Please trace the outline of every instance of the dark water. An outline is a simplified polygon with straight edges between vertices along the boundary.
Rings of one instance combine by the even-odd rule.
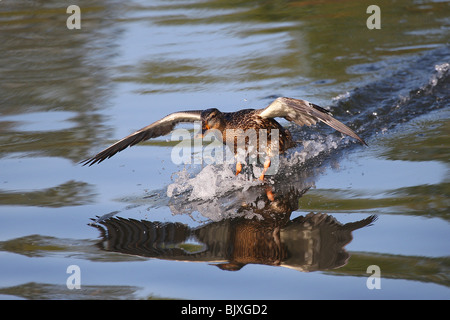
[[[81,30],[67,29],[67,1],[1,1],[0,6],[0,76],[0,297],[4,299],[131,299],[166,298],[203,299],[450,299],[449,196],[450,87],[449,3],[441,1],[378,1],[381,12],[381,30],[369,30],[366,25],[368,1],[200,1],[137,1],[131,2],[81,1]],[[235,178],[232,165],[176,165],[171,159],[177,143],[168,136],[128,149],[97,166],[83,167],[78,163],[123,136],[174,111],[214,107],[226,111],[267,106],[278,95],[306,99],[331,110],[335,117],[349,125],[369,143],[365,148],[321,125],[305,129],[284,123],[302,143],[281,160],[280,172],[267,181],[276,198],[269,201],[266,186],[245,177]],[[68,289],[68,266],[79,266],[81,289]],[[370,289],[372,264],[380,268],[379,288]],[[193,150],[193,160],[201,156],[202,148]]]

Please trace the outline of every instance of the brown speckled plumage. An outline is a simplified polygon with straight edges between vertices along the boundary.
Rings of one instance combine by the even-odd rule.
[[[283,153],[288,149],[296,145],[295,144],[289,131],[272,118],[263,118],[258,115],[262,110],[250,109],[246,109],[235,112],[223,112],[223,113],[216,109],[209,109],[202,112],[202,117],[206,118],[208,114],[213,113],[215,118],[221,118],[223,121],[217,128],[221,133],[223,143],[234,147],[233,150],[236,154],[238,150],[238,142],[239,138],[245,139],[246,147],[250,141],[249,134],[249,129],[256,134],[256,146],[260,146],[260,136],[263,135],[267,142],[266,147],[267,150],[258,150],[266,153],[270,156],[277,152]],[[272,138],[278,139],[278,144],[272,144]],[[272,137],[272,130],[277,130],[273,132],[279,134],[275,137]],[[203,130],[205,133],[208,129],[203,125]],[[275,150],[271,146],[278,146]]]

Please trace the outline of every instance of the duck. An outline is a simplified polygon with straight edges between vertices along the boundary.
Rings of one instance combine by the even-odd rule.
[[[305,100],[286,97],[278,97],[266,107],[261,109],[245,109],[233,112],[222,112],[215,108],[211,108],[204,110],[193,110],[174,112],[126,136],[88,159],[81,161],[82,165],[92,166],[112,157],[120,151],[144,141],[169,134],[180,123],[186,123],[201,122],[201,137],[211,131],[218,133],[222,140],[223,144],[233,147],[236,157],[239,151],[238,141],[242,138],[247,142],[243,148],[247,149],[249,140],[248,132],[250,131],[256,134],[256,145],[260,147],[261,131],[267,135],[263,145],[265,156],[264,167],[259,179],[264,180],[265,175],[271,164],[272,157],[277,153],[282,154],[287,150],[297,145],[288,129],[282,126],[275,118],[283,118],[300,126],[309,126],[314,125],[318,122],[322,122],[336,130],[353,138],[360,143],[367,146],[366,142],[345,124],[334,118],[328,110]],[[236,161],[236,176],[242,171],[242,161]]]

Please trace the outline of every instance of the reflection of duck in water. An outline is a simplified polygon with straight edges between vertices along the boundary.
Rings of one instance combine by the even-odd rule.
[[[277,99],[264,109],[248,109],[226,113],[213,108],[202,111],[185,111],[173,113],[135,132],[120,140],[91,158],[83,161],[84,165],[99,163],[128,147],[143,141],[170,133],[177,123],[201,121],[203,133],[214,129],[220,131],[224,144],[234,145],[234,152],[238,153],[238,138],[248,139],[247,131],[252,128],[256,134],[256,146],[260,147],[260,132],[268,134],[264,152],[267,156],[264,165],[264,169],[260,177],[261,181],[271,164],[270,157],[278,153],[282,153],[295,145],[290,132],[282,127],[274,118],[281,117],[293,122],[301,126],[314,124],[319,121],[323,122],[340,132],[350,136],[365,144],[364,140],[348,127],[331,116],[329,112],[322,108],[307,101],[283,97]],[[272,142],[273,137],[269,133],[273,129],[278,129],[278,141]],[[242,166],[239,161],[236,165],[236,175],[241,171]],[[233,135],[227,134],[227,130],[234,130]]]
[[[260,264],[289,267],[302,271],[311,271],[337,268],[346,264],[349,255],[343,247],[352,240],[351,232],[370,224],[376,219],[375,215],[353,223],[342,224],[327,214],[313,213],[290,220],[291,212],[298,209],[298,201],[304,191],[291,190],[283,195],[276,194],[271,202],[263,191],[256,204],[243,204],[237,210],[236,217],[206,224],[194,229],[180,223],[164,223],[118,218],[99,220],[93,225],[101,231],[103,239],[98,245],[104,250],[168,260],[209,262],[224,270],[238,270],[247,264]],[[249,210],[255,214],[252,219],[245,218]]]
[[[286,267],[296,269],[300,271],[313,271],[340,268],[348,262],[349,254],[344,248],[352,239],[351,232],[368,225],[376,219],[374,215],[354,223],[342,224],[330,215],[319,213],[311,213],[285,222],[284,224],[274,225],[243,219],[236,223],[233,229],[234,234],[230,239],[229,245],[232,249],[229,254],[227,262],[216,265],[223,270],[235,271],[240,269],[247,264],[261,264]]]

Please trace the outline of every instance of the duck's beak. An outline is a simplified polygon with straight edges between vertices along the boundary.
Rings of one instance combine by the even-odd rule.
[[[202,127],[202,132],[196,135],[195,138],[203,138],[206,133],[210,128],[206,123],[205,126]]]

